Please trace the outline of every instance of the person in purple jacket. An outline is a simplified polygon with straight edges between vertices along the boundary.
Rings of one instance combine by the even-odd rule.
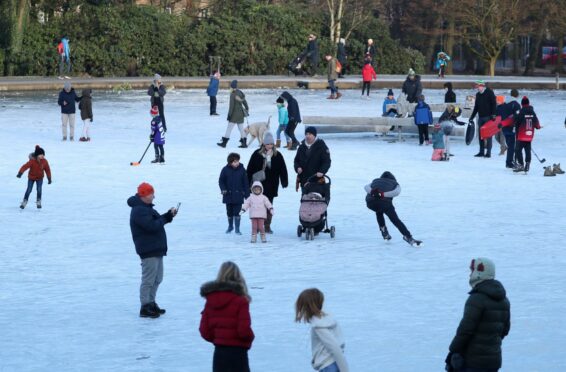
[[[151,163],[156,163],[165,164],[164,154],[165,134],[165,129],[159,114],[159,110],[157,106],[153,106],[150,112],[151,116],[152,116],[150,140],[154,143],[155,155],[155,160],[151,161]]]

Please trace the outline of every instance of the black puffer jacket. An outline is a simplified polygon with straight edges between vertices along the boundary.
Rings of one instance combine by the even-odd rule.
[[[314,143],[309,148],[306,144],[304,139],[302,142],[297,151],[294,161],[294,168],[296,172],[298,168],[302,168],[302,173],[298,175],[302,187],[305,184],[309,178],[319,172],[325,174],[327,173],[331,165],[330,152],[324,141],[320,139],[316,139]]]
[[[400,186],[391,172],[386,171],[378,178],[373,180],[371,184],[364,186],[367,193],[366,198],[366,205],[369,209],[377,212],[392,204],[393,198],[399,195],[401,191]]]
[[[281,94],[281,97],[287,101],[287,106],[289,121],[296,121],[294,122],[299,123],[302,121],[299,106],[297,101],[289,92],[285,91]]]
[[[506,292],[502,284],[496,280],[487,280],[478,284],[473,288],[465,305],[464,315],[460,323],[455,336],[449,347],[450,352],[463,355],[466,368],[493,370],[500,369],[502,364],[501,349],[502,340],[510,331],[510,304],[506,296]]]
[[[143,202],[137,194],[127,199],[127,204],[131,207],[130,222],[130,226],[133,240],[136,248],[136,252],[142,259],[150,257],[161,257],[167,255],[167,240],[164,225],[171,222],[173,217],[170,212],[161,215],[153,208],[153,204],[147,204]]]
[[[420,75],[415,75],[414,81],[407,77],[402,87],[402,92],[407,95],[407,101],[411,103],[417,103],[418,99],[422,93],[422,86],[421,79]]]
[[[278,197],[278,189],[281,180],[282,187],[285,188],[288,186],[288,174],[285,161],[282,153],[278,151],[274,151],[274,155],[271,157],[270,166],[266,164],[265,171],[266,179],[261,182],[263,186],[263,194],[272,201],[274,197]],[[250,185],[253,183],[253,174],[263,169],[264,163],[266,159],[264,156],[264,147],[262,147],[253,153],[248,164],[247,169],[248,181]]]

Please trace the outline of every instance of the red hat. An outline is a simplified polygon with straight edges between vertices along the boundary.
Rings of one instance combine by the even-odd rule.
[[[531,103],[530,102],[527,96],[523,96],[522,100],[521,101],[521,105],[523,106],[527,106]]]
[[[141,197],[149,196],[150,195],[154,194],[154,190],[153,186],[148,183],[144,182],[140,184],[137,189],[137,194]]]
[[[497,105],[501,105],[501,104],[505,103],[505,96],[501,95],[497,95],[496,97],[496,101]]]
[[[158,106],[153,106],[150,111],[150,115],[155,116],[159,114]]]

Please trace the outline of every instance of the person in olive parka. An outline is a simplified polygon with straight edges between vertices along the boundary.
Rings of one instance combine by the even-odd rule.
[[[449,353],[446,359],[446,370],[457,372],[490,372],[500,370],[502,363],[501,346],[503,338],[508,335],[510,328],[510,304],[507,298],[505,289],[501,283],[495,279],[495,264],[487,258],[476,258],[471,261],[470,268],[471,272],[469,282],[472,288],[470,295],[465,305],[464,314],[449,348]]]
[[[294,168],[297,173],[301,187],[303,187],[310,177],[315,175],[319,178],[323,177],[328,171],[331,165],[330,151],[323,140],[317,138],[317,131],[315,127],[310,126],[305,129],[305,137],[298,149],[294,161]]]

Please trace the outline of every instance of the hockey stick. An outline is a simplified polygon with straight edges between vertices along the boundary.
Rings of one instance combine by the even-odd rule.
[[[541,164],[545,162],[546,160],[545,158],[541,159],[539,157],[533,149],[531,147],[531,151],[535,156]]]
[[[150,141],[143,154],[138,162],[131,162],[130,165],[133,166],[139,166],[144,157],[148,150],[152,142],[153,141]]]

